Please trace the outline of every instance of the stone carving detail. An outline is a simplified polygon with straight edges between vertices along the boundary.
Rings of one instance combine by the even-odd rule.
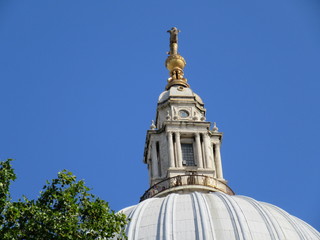
[[[217,186],[214,186],[214,181],[212,180],[215,180],[209,177],[205,177],[203,183],[205,186],[215,187]]]
[[[177,112],[175,108],[173,108],[174,116],[173,115],[173,120],[177,120],[178,119],[177,114]]]
[[[214,132],[218,132],[218,127],[216,126],[216,122],[214,122],[214,125],[212,131]]]
[[[194,111],[194,115],[193,120],[196,120],[194,121],[198,120],[198,116],[196,115],[198,115],[196,111]]]
[[[178,52],[178,33],[180,32],[182,32],[175,27],[172,27],[171,30],[166,31],[169,33],[170,33],[170,50],[169,54],[171,55],[179,53]]]
[[[181,186],[182,185],[182,181],[181,176],[176,176],[178,177],[171,178],[170,181],[170,186],[172,187]]]
[[[171,120],[170,112],[171,111],[167,110],[166,120],[169,120],[167,121]]]
[[[150,127],[151,130],[155,130],[156,128],[156,127],[153,119]]]

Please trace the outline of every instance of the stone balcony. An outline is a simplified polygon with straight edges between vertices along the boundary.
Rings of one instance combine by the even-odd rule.
[[[140,202],[153,197],[161,197],[173,192],[181,193],[188,192],[196,191],[205,192],[223,192],[229,195],[235,195],[232,189],[223,181],[218,179],[203,175],[197,175],[193,174],[191,175],[179,175],[174,177],[168,178],[154,185],[147,190],[140,199]]]

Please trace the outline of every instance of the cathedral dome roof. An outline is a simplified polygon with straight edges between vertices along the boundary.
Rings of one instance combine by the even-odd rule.
[[[126,230],[129,240],[142,239],[182,239],[186,240],[191,239],[217,239],[222,240],[245,239],[259,240],[270,239],[288,239],[292,240],[299,239],[320,239],[320,234],[308,224],[277,207],[268,203],[260,202],[248,197],[237,195],[232,196],[217,192],[207,193],[202,193],[195,192],[186,194],[177,194],[173,193],[163,198],[150,198],[134,206],[129,207],[121,210],[131,219]]]

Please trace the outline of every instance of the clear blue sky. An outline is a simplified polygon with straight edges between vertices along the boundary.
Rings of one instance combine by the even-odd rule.
[[[111,207],[116,210],[135,204],[148,187],[148,176],[146,167],[142,162],[145,134],[155,116],[157,98],[165,86],[168,73],[164,66],[168,44],[167,30],[174,26],[181,29],[179,50],[188,63],[185,72],[192,89],[203,98],[207,111],[207,120],[217,123],[224,136],[222,148],[222,157],[225,176],[236,193],[274,204],[309,223],[320,231],[320,123],[320,13],[320,2],[316,0],[278,0],[258,1],[254,0],[150,1],[79,1],[48,1],[38,0],[20,1],[0,0],[0,108],[1,112],[0,137],[0,159],[13,158],[18,178],[11,188],[15,199],[24,194],[30,198],[36,197],[47,179],[53,179],[61,169],[68,169],[93,188],[93,193],[110,202]]]

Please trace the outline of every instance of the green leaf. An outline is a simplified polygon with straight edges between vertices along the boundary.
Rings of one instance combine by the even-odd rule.
[[[23,199],[16,202],[11,201],[9,189],[10,183],[17,178],[12,167],[9,160],[0,163],[0,235],[5,240],[21,239],[30,240],[36,240],[51,239],[55,240],[76,239],[83,239],[87,240],[100,239],[113,239],[115,236],[120,239],[126,239],[124,228],[128,220],[124,214],[116,213],[109,208],[109,204],[105,201],[98,198],[88,191],[92,190],[85,185],[83,180],[77,181],[75,176],[70,171],[64,170],[58,173],[58,177],[47,182],[43,188],[38,199],[29,200],[23,195]]]

